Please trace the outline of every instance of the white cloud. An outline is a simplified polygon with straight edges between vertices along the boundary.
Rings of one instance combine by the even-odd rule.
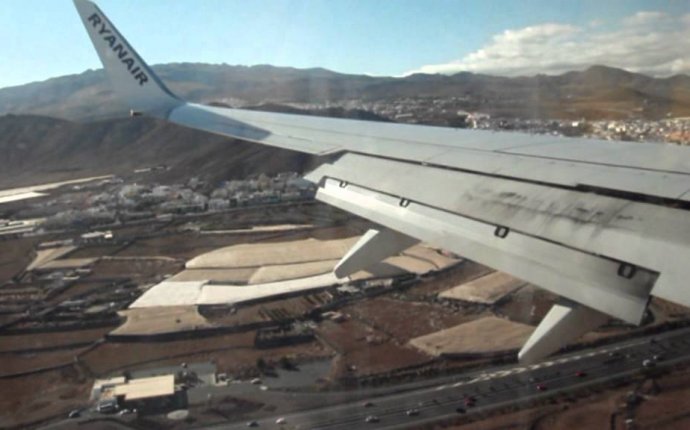
[[[592,65],[606,65],[656,76],[667,76],[680,73],[690,73],[690,14],[678,17],[655,11],[641,11],[620,21],[615,29],[597,23],[582,27],[557,23],[548,23],[505,31],[494,36],[488,44],[458,60],[442,64],[426,65],[407,73],[430,73],[451,74],[463,71],[509,76],[563,73],[572,70],[580,70]]]

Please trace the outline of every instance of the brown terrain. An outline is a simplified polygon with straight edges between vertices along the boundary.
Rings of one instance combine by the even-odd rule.
[[[327,291],[233,307],[215,306],[188,309],[171,319],[168,310],[162,312],[160,322],[184,330],[188,315],[190,328],[224,327],[237,332],[213,332],[137,341],[124,341],[108,336],[121,330],[133,332],[150,329],[146,320],[125,311],[101,321],[103,326],[72,328],[68,331],[47,331],[40,319],[26,318],[11,327],[15,330],[35,330],[27,333],[0,332],[0,356],[4,366],[0,382],[0,410],[10,411],[0,415],[0,426],[11,427],[60,418],[70,410],[86,403],[93,378],[115,375],[128,371],[179,365],[183,362],[214,362],[218,371],[241,377],[252,377],[259,374],[257,362],[277,363],[286,358],[298,363],[321,359],[330,360],[330,370],[324,377],[324,387],[350,386],[357,381],[395,381],[396,376],[483,365],[487,359],[436,357],[410,345],[410,339],[435,333],[442,338],[444,330],[492,315],[534,325],[531,307],[536,301],[541,311],[553,300],[528,286],[509,293],[494,305],[437,299],[440,293],[491,273],[489,269],[467,260],[408,285],[365,300],[359,299],[336,308],[343,316],[343,321],[324,319],[315,325],[316,340],[258,350],[255,346],[256,329],[243,329],[246,324],[280,323],[285,320],[302,319],[318,306],[331,303],[334,292]],[[349,237],[366,225],[357,220],[346,226],[334,226],[270,235],[260,231],[250,234],[208,234],[179,231],[180,224],[157,227],[153,234],[140,226],[113,230],[127,246],[90,246],[78,248],[59,257],[68,259],[74,256],[99,259],[90,268],[90,273],[47,301],[52,307],[67,300],[86,299],[96,303],[87,309],[101,308],[115,297],[137,297],[141,288],[181,269],[185,261],[201,252],[243,241],[274,243],[311,237],[326,239]],[[249,211],[249,213],[198,218],[205,227],[219,230],[278,215]],[[36,254],[33,247],[20,241],[21,247],[13,248],[15,240],[0,242],[6,249],[20,249],[12,255],[28,264]],[[683,310],[666,303],[658,303],[660,315],[686,316]],[[76,317],[69,311],[61,311],[61,323]],[[552,420],[573,420],[561,410]],[[43,289],[40,278],[32,279],[35,291]],[[156,311],[144,310],[139,313],[144,318]],[[523,412],[520,419],[531,420],[530,412]],[[294,211],[287,211],[292,219],[299,218]],[[540,409],[539,413],[550,412],[550,408]]]

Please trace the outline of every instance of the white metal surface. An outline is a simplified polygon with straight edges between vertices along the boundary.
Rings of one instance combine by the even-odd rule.
[[[505,226],[514,231],[593,254],[603,256],[658,272],[669,270],[690,275],[687,265],[674,263],[673,268],[668,263],[690,256],[690,218],[685,210],[630,201],[623,199],[496,178],[379,159],[353,154],[347,154],[333,164],[323,165],[307,176],[316,183],[327,177],[353,184],[495,225]]]
[[[590,308],[573,303],[564,302],[553,306],[524,345],[518,354],[519,362],[527,364],[532,363],[557,351],[564,346],[576,340],[586,333],[604,324],[609,319],[607,315]]]
[[[408,207],[399,207],[399,199],[352,185],[342,188],[339,181],[327,179],[316,195],[319,200],[368,219],[392,229],[444,248],[478,262],[508,273],[560,295],[631,323],[639,323],[646,307],[649,291],[655,280],[655,275],[639,269],[630,280],[617,275],[619,263],[516,232],[511,232],[504,238],[495,236],[496,226],[412,202]]]
[[[339,279],[353,274],[359,271],[368,269],[372,265],[384,260],[389,257],[396,255],[419,242],[419,240],[392,230],[383,228],[385,229],[369,229],[339,262],[334,269],[334,273]]]

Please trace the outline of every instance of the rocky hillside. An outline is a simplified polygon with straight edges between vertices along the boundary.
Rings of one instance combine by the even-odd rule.
[[[188,177],[197,176],[210,181],[245,177],[252,174],[291,171],[301,172],[310,167],[313,160],[307,155],[234,140],[169,124],[162,121],[141,117],[98,121],[84,124],[54,118],[24,115],[8,115],[0,117],[0,189],[111,173],[126,176],[131,175],[135,169],[166,164],[170,169],[157,174],[156,181],[185,181]]]

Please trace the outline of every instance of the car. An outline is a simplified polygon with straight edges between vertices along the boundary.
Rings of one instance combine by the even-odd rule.
[[[642,366],[645,368],[652,368],[656,366],[656,364],[654,360],[649,359],[645,359],[644,361],[643,359]]]
[[[536,385],[536,389],[539,391],[545,391],[547,390],[547,386],[545,384],[541,383]]]
[[[457,407],[456,410],[456,412],[462,414],[466,413],[466,409],[462,407]]]
[[[366,401],[361,405],[366,408],[373,407],[374,405],[374,403],[370,401]]]
[[[377,416],[373,415],[370,415],[365,418],[365,422],[368,423],[377,423],[379,422],[379,418]]]
[[[77,409],[70,411],[68,415],[68,418],[71,419],[79,418],[81,415],[81,410]]]
[[[96,411],[103,414],[113,414],[118,411],[118,407],[117,403],[115,399],[109,399],[100,402],[96,407]]]
[[[476,398],[473,396],[466,396],[464,400],[464,404],[469,407],[470,407],[474,406],[476,402]]]
[[[133,411],[129,409],[123,409],[118,412],[118,415],[123,416],[121,415],[126,415],[134,413],[133,412]]]
[[[420,410],[412,408],[414,409],[409,409],[406,411],[406,415],[409,416],[415,416],[419,415],[419,411]]]
[[[275,423],[281,425],[286,423],[287,422],[285,418],[283,417],[279,417],[281,418],[276,419]]]
[[[584,371],[580,370],[575,373],[576,376],[581,378],[587,376],[587,373]]]
[[[262,383],[262,380],[259,378],[255,378],[250,381],[251,384],[258,385]]]
[[[245,425],[248,427],[258,427],[259,425],[257,421],[250,421]]]
[[[664,360],[664,358],[663,354],[655,354],[652,358],[654,361],[659,362]]]

